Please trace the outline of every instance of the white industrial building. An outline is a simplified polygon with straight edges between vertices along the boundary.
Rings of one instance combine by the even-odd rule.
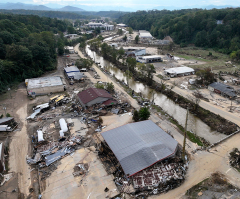
[[[180,67],[166,69],[164,72],[166,76],[167,75],[171,77],[182,76],[191,75],[195,74],[195,73],[194,69],[193,69],[189,67],[184,66]]]
[[[69,51],[70,54],[74,54],[75,50],[74,52],[74,47],[72,46],[65,46],[64,49]]]
[[[111,25],[106,23],[102,24],[104,23],[99,23],[89,22],[87,25],[88,27],[96,29],[94,28],[103,28],[108,31],[114,30],[114,25]]]
[[[142,39],[152,39],[153,37],[149,31],[143,30],[139,30],[139,38]]]
[[[62,77],[57,76],[53,76],[51,77],[43,77],[39,78],[27,79],[26,78],[25,83],[27,87],[27,91],[28,95],[32,96],[49,94],[51,93],[62,92],[65,90],[65,86],[66,84]]]
[[[137,61],[143,63],[149,63],[158,62],[162,62],[162,57],[158,55],[152,55],[148,56],[140,56],[136,58]]]
[[[125,24],[119,23],[121,24],[117,24],[118,29],[119,28],[123,28],[128,26]]]

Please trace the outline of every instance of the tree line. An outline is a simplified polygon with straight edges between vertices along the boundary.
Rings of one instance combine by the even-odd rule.
[[[239,22],[240,14],[240,8],[228,8],[226,9],[215,9],[209,10],[195,9],[179,10],[171,11],[165,10],[159,11],[155,10],[147,11],[141,11],[127,14],[118,18],[116,22],[122,22],[137,30],[144,29],[150,31],[153,36],[159,39],[163,39],[166,36],[170,35],[173,39],[175,43],[179,44],[183,47],[189,44],[194,44],[199,47],[212,48],[217,51],[228,54],[234,59],[240,59],[240,20]]]
[[[55,19],[47,18],[36,16],[14,15],[0,14],[0,93],[4,91],[14,83],[22,81],[27,78],[33,78],[42,75],[44,72],[52,70],[56,68],[57,48],[60,55],[63,51],[66,40],[61,32],[66,31],[69,24],[68,22]],[[54,33],[60,33],[56,36]]]
[[[0,13],[8,14],[12,14],[31,15],[37,15],[41,17],[46,17],[64,19],[71,19],[75,20],[80,19],[91,19],[104,17],[108,17],[116,19],[117,18],[127,13],[128,12],[112,11],[101,11],[97,12],[89,11],[53,11],[33,10],[26,10],[18,9],[10,10],[0,9]]]

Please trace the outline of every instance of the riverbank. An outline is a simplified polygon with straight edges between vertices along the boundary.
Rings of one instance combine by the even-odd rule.
[[[212,130],[220,132],[220,133],[228,135],[236,131],[238,126],[232,122],[222,117],[203,108],[198,104],[193,102],[189,100],[185,97],[173,91],[173,89],[166,87],[166,85],[161,84],[153,80],[152,86],[148,86],[152,89],[165,95],[170,99],[180,106],[185,109],[189,107],[190,114],[191,113],[197,117],[210,127]],[[143,83],[146,83],[145,79],[140,79],[140,76],[137,71],[133,74],[133,78],[135,81],[139,81]],[[120,62],[118,60],[118,62],[114,64],[119,69],[124,72],[127,70],[127,67]],[[97,54],[101,53],[98,50]]]

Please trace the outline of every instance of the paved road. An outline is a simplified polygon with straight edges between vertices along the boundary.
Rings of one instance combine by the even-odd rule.
[[[201,99],[199,105],[203,108],[212,112],[238,125],[239,127],[240,125],[240,118],[232,113],[224,110],[221,107],[217,106],[214,105],[202,100]],[[180,87],[175,86],[172,90],[178,94],[187,98],[189,98],[189,93],[183,89],[178,88]],[[154,76],[154,80],[159,83],[161,83],[161,79],[157,78],[159,77]]]

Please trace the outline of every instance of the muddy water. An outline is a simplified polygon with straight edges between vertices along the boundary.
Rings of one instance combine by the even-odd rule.
[[[186,113],[186,109],[185,109],[181,107],[173,101],[166,96],[160,93],[154,92],[147,86],[142,83],[134,81],[133,79],[129,79],[129,87],[135,91],[136,92],[141,92],[144,97],[149,99],[152,100],[153,98],[153,92],[154,94],[154,100],[155,104],[160,106],[161,108],[175,119],[183,126],[185,126]],[[210,127],[203,122],[198,118],[192,114],[189,114],[188,119],[188,124],[187,129],[192,132],[199,136],[204,138],[211,143],[214,143],[225,137],[225,135],[217,132],[215,131],[211,131]],[[112,75],[114,74],[117,79],[122,80],[126,83],[127,83],[127,77],[124,72],[123,72],[108,61],[103,58],[104,57],[99,56],[94,52],[90,50],[88,46],[87,45],[86,50],[87,54],[96,62],[98,63],[99,62],[101,66],[102,67],[109,71]]]

